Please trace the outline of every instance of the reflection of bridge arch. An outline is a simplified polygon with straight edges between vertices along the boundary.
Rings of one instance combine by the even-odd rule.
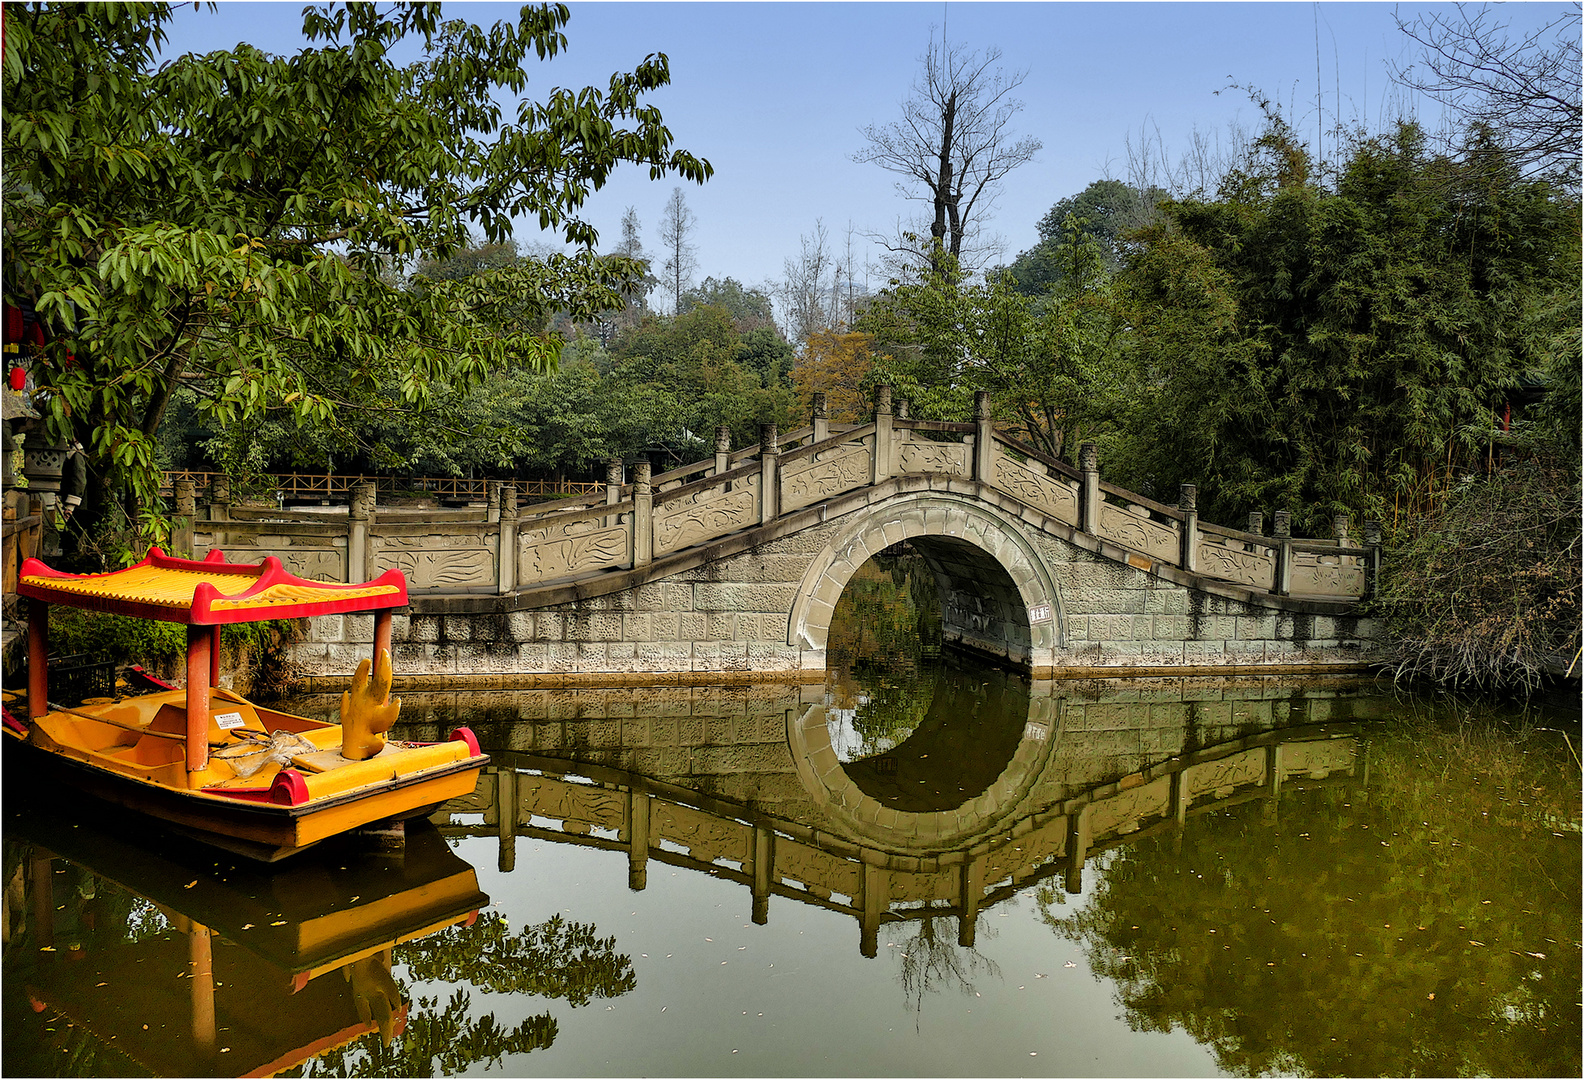
[[[1031,699],[1029,717],[1015,752],[987,790],[950,809],[912,813],[889,806],[864,790],[846,772],[831,743],[825,706],[812,704],[800,717],[788,721],[788,739],[797,773],[816,804],[824,808],[854,840],[884,851],[910,853],[923,850],[937,852],[980,837],[1024,808],[1043,773],[1052,748],[1059,740],[1062,698],[1044,696]]]
[[[860,923],[862,954],[875,956],[880,924],[953,915],[959,919],[959,944],[972,947],[977,913],[1057,874],[1077,893],[1085,859],[1099,851],[1185,825],[1190,816],[1255,798],[1275,802],[1283,788],[1357,782],[1362,756],[1357,723],[1330,723],[1252,735],[1173,757],[1046,804],[1028,800],[973,832],[938,838],[932,848],[922,838],[877,844],[883,821],[861,822],[852,837],[833,834],[824,821],[796,821],[624,770],[508,751],[495,751],[474,795],[448,802],[433,819],[447,835],[498,835],[503,871],[513,868],[515,837],[522,836],[621,852],[629,859],[629,887],[643,890],[651,860],[737,882],[751,890],[753,921],[766,923],[772,895],[850,915]]]
[[[805,570],[791,607],[788,645],[824,650],[835,605],[850,578],[870,557],[902,541],[909,541],[937,577],[945,638],[1029,668],[1047,667],[1063,642],[1060,594],[1052,575],[1022,522],[1003,510],[982,501],[944,491],[906,492],[887,501],[880,513],[853,515],[843,521]]]

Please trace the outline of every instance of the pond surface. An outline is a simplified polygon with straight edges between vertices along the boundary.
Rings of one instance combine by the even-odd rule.
[[[183,842],[9,800],[4,815],[4,1072],[8,1075],[1064,1075],[1580,1075],[1581,863],[1577,718],[1516,722],[1389,696],[1373,683],[1033,683],[998,672],[933,663],[908,673],[818,685],[405,695],[405,736],[430,739],[466,722],[493,758],[476,791],[410,830],[404,853],[328,847],[272,870],[236,864]],[[296,703],[299,712],[333,714],[329,697]]]

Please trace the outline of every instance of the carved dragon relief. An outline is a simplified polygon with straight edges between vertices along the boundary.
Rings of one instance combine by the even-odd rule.
[[[778,880],[790,880],[800,882],[811,891],[818,889],[827,893],[838,893],[849,897],[856,896],[861,882],[861,865],[798,842],[777,837],[775,856],[775,872]]]
[[[752,859],[752,827],[719,819],[702,811],[656,799],[651,808],[652,842],[664,839],[686,847],[692,857],[712,862],[721,859],[747,863]]]
[[[583,519],[558,526],[528,531],[519,536],[519,564],[522,580],[547,580],[585,570],[620,565],[628,559],[627,525],[600,527],[597,519]]]
[[[844,451],[833,457],[820,458],[784,470],[780,477],[782,511],[793,510],[868,484],[872,477],[871,450],[866,446]]]
[[[524,788],[519,796],[519,821],[525,821],[529,815],[564,822],[579,822],[595,827],[614,830],[622,828],[625,821],[627,796],[619,792],[543,777],[520,776],[519,782]]]
[[[1038,473],[1002,455],[995,458],[995,480],[998,487],[1031,506],[1050,511],[1059,519],[1074,525],[1079,524],[1078,495],[1076,489]]]
[[[1174,563],[1178,556],[1178,541],[1176,531],[1107,503],[1100,508],[1098,526],[1099,535],[1140,552]]]
[[[1198,550],[1199,571],[1207,576],[1253,586],[1267,590],[1272,588],[1274,583],[1275,561],[1273,556],[1252,552],[1238,550],[1228,545],[1201,540]]]
[[[482,546],[482,537],[456,537],[429,536],[416,538],[383,538],[376,554],[381,565],[389,565],[403,570],[414,588],[450,588],[493,585],[496,581],[494,552]]]
[[[228,538],[222,548],[229,556],[237,555],[235,550],[246,545],[248,549],[239,556],[240,561],[259,561],[272,554],[280,559],[284,568],[297,576],[312,580],[342,582],[347,581],[344,549],[293,547],[290,542],[258,543],[250,539]]]
[[[758,485],[741,484],[729,493],[715,487],[699,493],[690,500],[682,500],[674,511],[669,504],[665,516],[656,515],[654,546],[656,554],[680,549],[704,540],[754,525],[758,520]]]
[[[905,473],[942,473],[954,475],[969,475],[967,452],[968,448],[960,444],[917,442],[908,441],[901,444],[898,455],[899,471]]]

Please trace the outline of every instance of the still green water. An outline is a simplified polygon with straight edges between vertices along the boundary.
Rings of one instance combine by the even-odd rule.
[[[331,847],[274,870],[235,864],[197,846],[6,800],[3,1072],[7,1075],[1025,1075],[1580,1075],[1581,863],[1577,717],[1498,716],[1385,695],[1374,683],[1037,683],[983,669],[933,664],[826,685],[405,695],[403,736],[433,739],[466,722],[493,758],[476,791],[412,830],[401,855]],[[298,712],[334,713],[327,697],[297,703]]]

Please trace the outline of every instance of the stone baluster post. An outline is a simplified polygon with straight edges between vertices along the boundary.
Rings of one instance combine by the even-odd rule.
[[[760,524],[769,524],[777,518],[779,509],[779,450],[777,425],[771,424],[761,424],[760,455],[761,472],[760,483]]]
[[[1183,513],[1183,519],[1181,523],[1179,564],[1182,569],[1189,572],[1197,572],[1198,534],[1197,487],[1193,484],[1181,484],[1178,507]]]
[[[895,404],[895,419],[905,421],[910,419],[910,403],[908,399],[898,399]]]
[[[959,947],[972,948],[975,943],[976,919],[983,893],[984,855],[969,858],[960,866],[959,881],[960,895],[958,937]]]
[[[498,568],[497,574],[499,595],[507,595],[515,590],[517,563],[517,538],[518,492],[515,484],[508,481],[501,485],[499,497],[500,501],[497,550]]]
[[[825,392],[817,392],[813,394],[812,403],[811,425],[813,430],[812,437],[813,442],[820,442],[829,437],[829,424],[827,398]]]
[[[498,868],[502,873],[514,872],[515,863],[518,809],[518,775],[515,769],[502,767],[495,772],[496,790],[495,808],[498,837]]]
[[[209,521],[229,521],[229,511],[232,503],[230,482],[228,477],[217,475],[211,479],[209,498]],[[215,540],[218,547],[219,538]]]
[[[651,486],[651,464],[646,460],[640,459],[634,463],[632,483],[634,502],[630,543],[634,568],[649,565],[653,560],[653,496]]]
[[[974,397],[974,418],[976,429],[973,439],[973,477],[982,484],[993,484],[995,479],[994,460],[995,450],[990,395],[987,391],[977,391]]]
[[[774,872],[774,831],[767,826],[755,825],[753,830],[754,846],[751,919],[754,924],[765,925],[768,921],[768,909],[771,891],[776,879]]]
[[[628,799],[628,819],[625,839],[628,844],[629,878],[629,889],[633,891],[644,891],[647,883],[647,863],[650,841],[651,795],[645,791],[631,790]]]
[[[1290,511],[1280,510],[1274,513],[1273,524],[1273,537],[1277,542],[1277,561],[1275,577],[1277,595],[1288,595],[1291,591],[1292,565],[1293,554],[1291,544]]]
[[[888,384],[875,387],[875,436],[872,483],[878,484],[891,476],[894,470],[893,453],[893,438],[892,389]]]
[[[500,519],[500,489],[501,485],[499,481],[486,480],[486,523],[498,523]]]
[[[608,459],[606,469],[606,505],[613,505],[620,501],[621,489],[623,482],[623,464],[621,458],[614,456]],[[617,516],[609,515],[604,518],[604,526],[609,527],[617,523]]]
[[[360,583],[374,576],[368,573],[369,555],[369,533],[376,506],[376,485],[366,482],[355,485],[352,489],[349,507],[346,581],[350,583]]]
[[[1348,546],[1349,534],[1351,523],[1350,515],[1340,512],[1333,517],[1333,535],[1339,546]]]
[[[889,910],[889,875],[884,867],[864,861],[862,868],[860,923],[861,934],[860,947],[861,956],[872,959],[878,954],[878,929],[881,919]]]
[[[1363,526],[1363,544],[1370,551],[1365,558],[1365,596],[1369,597],[1375,594],[1381,562],[1382,526],[1378,520],[1366,519]]]
[[[729,425],[722,424],[717,427],[715,443],[715,462],[714,475],[721,475],[730,469],[731,441],[731,429]]]
[[[1248,514],[1247,525],[1246,531],[1255,535],[1263,535],[1263,528],[1264,516],[1262,511],[1253,511]]]
[[[1098,535],[1098,523],[1101,498],[1098,463],[1097,446],[1094,442],[1085,442],[1080,445],[1079,458],[1080,475],[1080,526],[1082,530],[1093,535]]]
[[[176,506],[177,526],[173,534],[173,545],[177,553],[189,558],[196,558],[194,528],[194,521],[196,514],[196,493],[194,481],[185,478],[174,481],[174,498]]]
[[[1064,878],[1064,887],[1069,894],[1079,894],[1082,890],[1082,871],[1092,839],[1092,828],[1089,816],[1090,807],[1086,805],[1069,813],[1066,852],[1067,859]]]

